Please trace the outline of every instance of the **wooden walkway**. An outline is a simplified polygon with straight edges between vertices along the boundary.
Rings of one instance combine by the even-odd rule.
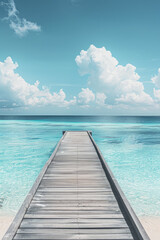
[[[118,185],[99,150],[89,132],[66,132],[58,144],[53,154],[44,167],[23,204],[14,220],[3,239],[26,239],[45,240],[52,239],[59,240],[76,239],[93,240],[107,239],[114,240],[149,239],[140,223]]]

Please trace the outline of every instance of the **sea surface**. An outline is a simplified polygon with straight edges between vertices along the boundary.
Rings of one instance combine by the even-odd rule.
[[[50,156],[61,137],[63,130],[91,130],[94,138],[121,187],[136,213],[140,216],[160,216],[160,117],[119,117],[67,116],[0,116],[0,215],[7,214],[15,214],[21,205],[26,195],[30,189],[43,166]]]

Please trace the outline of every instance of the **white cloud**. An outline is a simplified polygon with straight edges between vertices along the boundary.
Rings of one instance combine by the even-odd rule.
[[[126,66],[123,66],[118,63],[117,59],[112,56],[111,52],[106,50],[104,47],[100,48],[97,48],[92,44],[87,51],[82,50],[75,60],[79,68],[80,75],[89,75],[88,81],[88,85],[95,91],[104,93],[107,98],[107,104],[112,105],[119,103],[117,102],[122,102],[126,104],[131,104],[129,103],[135,104],[139,103],[144,104],[152,104],[153,102],[152,98],[148,94],[144,92],[144,88],[143,83],[139,81],[140,77],[136,72],[136,67],[131,64],[127,64]]]
[[[14,0],[8,0],[8,3],[3,3],[3,5],[5,5],[7,7],[8,15],[5,19],[8,21],[9,21],[9,25],[11,29],[13,29],[16,34],[21,37],[23,36],[30,31],[41,31],[41,27],[35,23],[29,21],[24,18],[21,19],[18,15],[18,12],[16,8]]]
[[[128,103],[132,105],[133,104],[146,104],[150,105],[153,104],[153,99],[149,96],[151,95],[149,95],[143,91],[139,94],[134,93],[136,92],[130,93],[125,94],[127,95],[123,95],[118,99],[117,97],[116,101],[120,103]]]
[[[154,95],[155,97],[158,102],[160,101],[160,89],[156,90],[155,88],[153,89]]]
[[[82,105],[85,106],[89,107],[90,104],[93,104],[102,105],[100,106],[105,105],[105,101],[107,97],[106,96],[104,93],[93,93],[93,91],[88,88],[84,89],[86,88],[82,88],[82,90],[78,95],[78,102],[82,107]]]
[[[95,99],[95,94],[88,88],[84,89],[83,87],[82,90],[78,95],[78,102],[81,104],[87,105],[89,103],[94,101]]]
[[[33,85],[26,82],[19,74],[14,72],[18,68],[18,64],[13,62],[10,56],[4,62],[0,62],[0,107],[13,107],[28,106],[32,106],[55,105],[61,107],[67,107],[76,103],[76,97],[69,101],[66,100],[66,95],[65,93],[61,88],[60,91],[56,93],[56,92],[51,93],[48,88],[43,86],[41,90],[39,87],[39,82],[37,81]]]
[[[155,86],[160,88],[160,67],[158,70],[158,74],[151,78],[152,82],[156,85]]]
[[[156,102],[159,103],[160,101],[160,89],[156,89],[157,88],[160,88],[160,67],[158,70],[158,74],[151,78],[152,83],[155,85],[156,88],[154,88],[153,91],[155,99],[156,97]]]
[[[107,98],[105,94],[103,93],[97,93],[96,96],[96,103],[100,105],[105,105],[105,101]]]

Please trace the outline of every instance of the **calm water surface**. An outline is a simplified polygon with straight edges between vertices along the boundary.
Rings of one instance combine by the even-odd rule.
[[[139,215],[155,216],[160,214],[160,117],[71,117],[48,117],[50,116],[36,117],[31,116],[23,117],[14,117],[0,116],[0,214],[15,214],[22,203],[25,197],[43,166],[48,159],[62,135],[62,130],[92,130],[94,138],[106,160],[135,211]]]

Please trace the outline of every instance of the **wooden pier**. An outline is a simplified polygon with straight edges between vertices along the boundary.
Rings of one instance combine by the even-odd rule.
[[[64,240],[70,239],[74,240],[78,239],[89,240],[129,240],[133,239],[138,240],[150,240],[128,202],[93,139],[90,132],[84,131],[74,132],[66,131],[62,137],[52,155],[42,170],[12,223],[2,240],[20,239],[49,240],[47,239]]]

